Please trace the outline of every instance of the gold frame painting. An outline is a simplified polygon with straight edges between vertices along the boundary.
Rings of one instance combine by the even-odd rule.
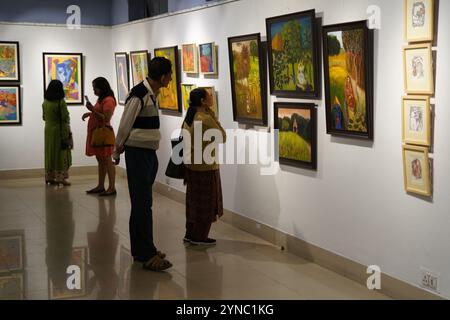
[[[182,70],[184,73],[193,74],[198,74],[198,58],[199,58],[196,44],[192,43],[193,44],[183,44],[182,47]]]
[[[413,94],[434,95],[434,84],[433,61],[432,49],[430,44],[419,44],[417,45],[412,45],[404,47],[403,51],[404,67],[404,80],[405,92],[408,94]]]
[[[194,84],[188,84],[184,83],[186,84],[182,84],[182,93],[184,110],[187,111],[189,107],[190,93],[193,90],[198,87]]]
[[[407,96],[402,98],[402,139],[404,143],[416,145],[427,146],[431,146],[431,122],[430,99],[428,96]]]
[[[205,43],[199,44],[198,52],[199,56],[199,69],[201,74],[206,75],[216,75],[217,73],[217,51],[216,47],[215,42],[208,42],[210,43]],[[210,50],[209,51],[209,52],[202,49],[204,47]]]
[[[198,88],[203,88],[210,92],[213,96],[213,105],[211,108],[211,109],[215,114],[218,119],[219,117],[219,113],[217,98],[217,93],[214,86],[202,86]]]
[[[418,42],[433,41],[434,35],[434,0],[404,0],[405,14],[404,20],[405,26],[404,25],[405,33],[405,40],[408,42]]]
[[[428,197],[432,195],[431,179],[430,172],[430,163],[428,153],[428,148],[408,145],[403,145],[403,158],[404,180],[404,185],[406,192]]]
[[[135,86],[144,80],[148,75],[149,70],[150,54],[147,50],[140,51],[130,51],[130,65],[132,73],[132,86]]]

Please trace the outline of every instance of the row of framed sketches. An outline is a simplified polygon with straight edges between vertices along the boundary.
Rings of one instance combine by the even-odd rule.
[[[190,44],[182,44],[182,72],[189,74],[198,74],[213,75],[217,74],[217,55],[216,46],[214,42],[210,42],[197,45],[192,43]]]
[[[19,125],[22,123],[21,108],[20,71],[20,55],[19,42],[5,41],[0,41],[0,125]]]

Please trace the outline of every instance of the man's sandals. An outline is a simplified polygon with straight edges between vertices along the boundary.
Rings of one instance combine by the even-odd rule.
[[[154,256],[149,260],[143,264],[143,268],[146,270],[160,272],[170,268],[172,265],[169,261],[164,259],[158,254]]]

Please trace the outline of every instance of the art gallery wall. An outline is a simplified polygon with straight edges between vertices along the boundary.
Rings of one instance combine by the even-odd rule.
[[[318,168],[316,172],[283,166],[275,176],[260,176],[260,166],[240,165],[226,165],[221,168],[225,208],[365,265],[379,265],[382,272],[417,286],[421,277],[420,267],[424,267],[440,274],[439,289],[444,296],[450,297],[450,149],[448,141],[450,136],[449,75],[450,40],[446,33],[450,26],[450,1],[441,1],[440,8],[437,64],[436,113],[434,136],[434,197],[430,201],[406,194],[403,188],[401,125],[401,99],[403,92],[402,48],[403,42],[403,1],[379,0],[310,0],[306,1],[288,0],[277,1],[275,6],[273,0],[244,0],[203,10],[125,26],[113,27],[112,47],[114,52],[148,49],[153,53],[153,48],[193,43],[215,41],[218,46],[219,60],[219,78],[182,77],[183,82],[215,86],[218,93],[220,119],[225,128],[238,128],[238,124],[233,122],[227,37],[259,32],[266,39],[265,18],[315,8],[325,25],[368,19],[367,9],[371,4],[381,8],[381,29],[375,33],[375,134],[374,143],[333,137],[326,134],[324,100],[318,101]],[[181,125],[182,117],[161,115],[162,140],[159,152],[160,168],[157,180],[184,191],[182,184],[165,178],[164,172],[170,153],[169,137]],[[278,100],[272,97],[269,101],[269,123],[273,124],[273,102]]]

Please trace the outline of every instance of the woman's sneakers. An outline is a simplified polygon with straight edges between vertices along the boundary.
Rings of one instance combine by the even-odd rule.
[[[216,245],[217,241],[214,239],[208,238],[205,240],[201,240],[197,241],[197,240],[190,239],[190,243],[194,245],[207,246],[212,246]]]

